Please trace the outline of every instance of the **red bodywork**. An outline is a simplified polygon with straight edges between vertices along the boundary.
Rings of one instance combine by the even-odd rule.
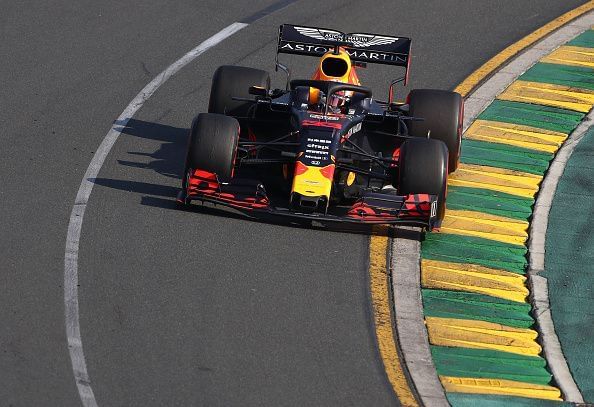
[[[396,201],[392,201],[385,205],[370,202],[377,197],[365,197],[358,200],[347,210],[345,216],[339,217],[334,215],[289,213],[285,210],[280,210],[272,206],[264,190],[259,184],[234,180],[229,183],[220,183],[215,174],[200,170],[196,170],[188,178],[186,191],[181,191],[177,199],[179,203],[183,204],[193,200],[217,203],[226,206],[251,214],[266,214],[302,217],[310,217],[314,219],[332,221],[340,221],[375,224],[386,224],[401,223],[412,220],[417,220],[421,223],[426,223],[431,213],[432,204],[436,201],[436,197],[428,194],[411,194]]]

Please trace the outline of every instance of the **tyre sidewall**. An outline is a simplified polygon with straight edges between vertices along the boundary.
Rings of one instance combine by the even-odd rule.
[[[237,120],[231,117],[217,114],[203,113],[195,118],[191,126],[186,161],[186,173],[190,170],[196,170],[198,169],[217,174],[218,179],[224,182],[228,182],[232,177],[239,136],[239,124]]]
[[[401,148],[400,153],[398,177],[398,185],[395,185],[401,195],[416,194],[429,194],[438,196],[438,208],[436,216],[437,223],[440,224],[445,214],[445,205],[447,193],[448,153],[447,146],[442,141],[438,140],[422,138],[410,139],[404,142]]]
[[[413,117],[422,118],[422,121],[409,121],[409,134],[414,137],[421,137],[426,138],[429,132],[430,138],[443,141],[448,148],[449,154],[448,167],[450,172],[455,171],[458,165],[460,155],[463,118],[463,100],[460,94],[455,92],[429,89],[416,89],[410,92],[409,99],[409,114]]]
[[[268,72],[253,68],[225,65],[219,67],[215,72],[212,80],[208,112],[239,117],[244,117],[248,116],[250,108],[255,104],[244,101],[233,100],[233,97],[251,99],[254,97],[248,93],[250,86],[256,86],[263,87],[268,91],[270,87],[270,76]]]

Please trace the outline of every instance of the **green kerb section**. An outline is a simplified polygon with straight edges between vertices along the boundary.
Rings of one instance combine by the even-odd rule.
[[[590,30],[588,30],[583,33],[565,45],[580,47],[594,48],[594,31]]]
[[[594,263],[594,236],[585,225],[579,238],[572,237],[570,231],[579,230],[578,226],[568,227],[569,222],[594,218],[594,173],[586,175],[577,171],[571,175],[572,182],[590,186],[591,196],[571,194],[577,187],[564,188],[560,185],[557,195],[561,192],[571,197],[557,204],[558,223],[553,223],[554,238],[547,241],[547,274],[553,269],[557,275],[548,284],[554,288],[551,298],[553,312],[563,313],[563,323],[574,324],[563,328],[559,336],[576,350],[569,358],[572,371],[576,369],[586,387],[594,381],[594,347],[588,327],[594,326],[591,315],[594,304],[591,280],[583,280],[594,275],[593,271],[576,270],[573,264],[576,257],[583,258],[585,265]],[[551,385],[552,376],[547,369],[545,360],[539,356],[519,355],[502,351],[430,345],[438,375],[483,379],[499,379],[539,385]],[[422,288],[424,316],[489,322],[516,328],[532,329],[535,322],[531,314],[531,303],[516,302],[487,295],[462,291]],[[483,266],[524,275],[527,267],[527,247],[483,238],[445,233],[427,233],[421,247],[421,259]],[[569,135],[579,124],[586,114],[560,108],[495,99],[476,119],[525,126]],[[548,170],[553,154],[501,143],[464,139],[462,143],[461,163],[491,167],[541,176]],[[459,187],[448,186],[447,209],[452,210],[480,212],[513,220],[530,221],[534,200],[483,188]],[[594,69],[582,67],[539,62],[522,75],[518,80],[565,86],[578,89],[594,90]],[[562,406],[566,403],[518,397],[447,392],[448,401],[455,407],[475,406],[504,407]],[[560,247],[592,247],[562,261],[548,260],[553,250],[551,242],[559,242]],[[594,31],[588,30],[567,44],[573,46],[594,48]],[[594,172],[594,131],[588,149],[590,159],[584,165]],[[590,347],[586,356],[578,350],[586,341]],[[594,392],[586,393],[594,398]],[[581,305],[576,305],[576,297]]]
[[[525,103],[498,100],[494,100],[490,106],[486,108],[484,112],[479,115],[477,119],[496,121],[514,124],[524,125],[547,130],[551,130],[568,134],[577,126],[584,116],[583,113],[562,109]]]
[[[535,200],[528,198],[524,198],[513,195],[495,191],[484,189],[466,187],[448,186],[447,209],[457,210],[478,211],[490,214],[520,220],[528,220],[532,213],[532,206]]]
[[[430,233],[426,235],[421,248],[421,257],[425,259],[445,261],[457,263],[466,263],[475,264],[508,271],[524,275],[527,264],[526,255],[527,251],[526,247],[513,245],[475,237],[464,236],[449,234]]]
[[[533,399],[507,396],[485,395],[457,393],[447,393],[448,400],[452,406],[459,407],[535,407],[566,407],[573,406],[573,404],[569,403],[545,400]]]
[[[545,264],[545,271],[542,275],[548,279],[549,298],[556,331],[571,372],[586,401],[594,403],[594,338],[592,331],[594,323],[594,235],[591,222],[594,218],[594,127],[590,129],[575,149],[559,182],[550,212],[546,237]]]
[[[541,175],[547,170],[552,154],[544,153],[519,147],[512,146],[504,144],[498,144],[482,141],[464,139],[462,143],[462,149],[461,162],[469,164],[483,165]]]
[[[529,304],[516,302],[480,294],[429,289],[423,289],[422,294],[424,310],[426,316],[449,318],[477,320],[490,322],[518,328],[530,328],[534,323],[533,319],[529,314],[532,308]]]
[[[435,346],[431,346],[431,353],[437,368],[438,375],[458,377],[467,377],[510,380],[540,385],[548,385],[552,377],[546,369],[546,361],[540,357],[521,355],[491,350]]]
[[[543,83],[567,86],[575,88],[580,88],[594,90],[594,70],[586,67],[571,66],[548,63],[537,63],[519,78],[519,80]]]

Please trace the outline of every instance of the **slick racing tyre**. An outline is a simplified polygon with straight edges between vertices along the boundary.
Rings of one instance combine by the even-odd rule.
[[[398,178],[398,183],[393,183],[401,195],[414,194],[429,194],[438,196],[437,220],[440,224],[445,214],[445,204],[447,188],[447,173],[448,151],[446,145],[441,141],[433,139],[421,138],[413,138],[406,141],[402,144],[400,152]]]
[[[456,170],[459,162],[463,120],[463,100],[460,94],[449,91],[425,89],[417,89],[411,91],[409,95],[409,113],[412,117],[425,119],[421,121],[410,121],[409,128],[409,135],[416,137],[422,137],[426,138],[429,132],[431,139],[440,140],[445,143],[449,151],[448,172],[452,172]]]
[[[234,164],[239,136],[239,122],[234,118],[218,114],[202,113],[197,116],[194,120],[191,128],[187,154],[185,175],[190,169],[194,170],[198,169],[210,172],[215,173],[221,182],[227,182],[231,180],[233,174]]]
[[[210,95],[208,112],[222,114],[239,117],[244,117],[248,116],[249,108],[255,104],[245,101],[233,100],[233,97],[250,99],[254,97],[249,94],[249,86],[256,86],[263,87],[268,91],[270,87],[270,77],[268,72],[257,69],[245,67],[224,65],[218,68],[213,77]]]

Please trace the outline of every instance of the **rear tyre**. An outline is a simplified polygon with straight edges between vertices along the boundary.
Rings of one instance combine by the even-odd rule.
[[[186,187],[186,178],[189,171],[198,169],[210,172],[215,173],[221,182],[228,182],[232,178],[239,134],[239,122],[234,118],[218,114],[202,113],[197,116],[194,120],[191,127],[186,162],[184,178],[184,187]]]
[[[215,71],[212,82],[210,95],[208,112],[240,117],[247,117],[250,107],[255,104],[243,101],[233,100],[232,97],[245,98],[253,98],[249,93],[249,86],[256,86],[263,87],[268,91],[270,87],[270,77],[268,72],[257,69],[245,67],[224,65],[220,67]]]
[[[429,194],[438,196],[437,220],[436,224],[440,224],[445,214],[445,204],[447,189],[447,177],[448,151],[446,145],[442,141],[431,139],[419,138],[417,139],[409,139],[403,143],[400,152],[398,178],[398,184],[393,186],[397,187],[401,195],[414,194]]]
[[[430,130],[430,138],[444,142],[449,150],[448,171],[452,172],[456,170],[459,162],[463,120],[463,100],[460,94],[449,91],[426,89],[417,89],[411,91],[409,95],[409,112],[411,116],[425,119],[422,121],[411,121],[409,127],[409,135],[416,137],[421,137],[426,138]]]

